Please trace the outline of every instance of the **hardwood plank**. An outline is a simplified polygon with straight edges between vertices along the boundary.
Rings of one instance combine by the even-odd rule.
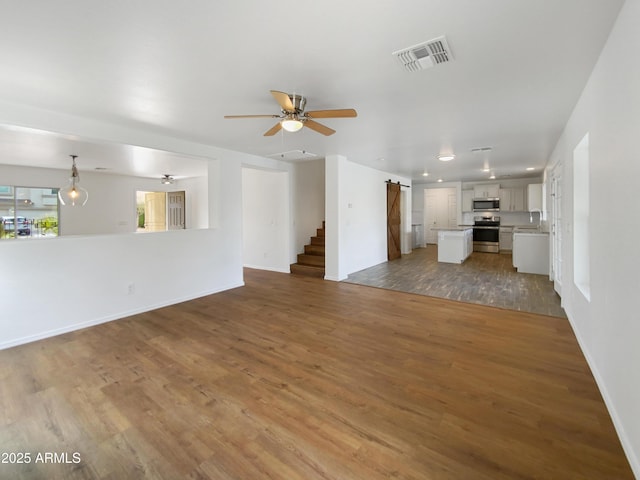
[[[566,319],[279,273],[247,270],[243,287],[0,352],[0,435],[3,451],[80,452],[81,464],[0,465],[0,478],[79,478],[102,479],[141,478],[241,479],[256,478],[288,479],[532,479],[536,478],[633,479],[631,472],[599,392]]]
[[[441,263],[437,261],[437,245],[430,244],[425,248],[418,248],[396,260],[380,264],[349,275],[346,282],[455,300],[547,315],[566,317],[561,305],[560,298],[554,290],[553,284],[546,275],[541,275],[518,273],[512,265],[512,254],[499,254],[475,252],[462,264]]]

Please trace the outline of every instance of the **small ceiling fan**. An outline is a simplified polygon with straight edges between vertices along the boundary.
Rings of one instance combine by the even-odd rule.
[[[357,112],[353,109],[344,109],[305,111],[306,102],[306,98],[300,95],[271,90],[272,95],[281,107],[281,114],[263,115],[228,115],[223,118],[227,119],[246,118],[277,118],[281,120],[265,133],[264,136],[272,136],[282,129],[291,132],[299,131],[304,125],[305,126],[326,136],[333,135],[336,131],[315,121],[316,118],[342,118],[357,117]]]

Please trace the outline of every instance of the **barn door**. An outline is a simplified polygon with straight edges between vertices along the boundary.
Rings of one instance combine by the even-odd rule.
[[[400,201],[401,196],[400,185],[398,184],[387,183],[387,236],[388,260],[393,260],[401,257],[400,230],[401,230]]]

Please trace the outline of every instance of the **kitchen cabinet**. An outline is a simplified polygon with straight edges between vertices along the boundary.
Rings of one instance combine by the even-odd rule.
[[[463,263],[473,251],[473,229],[468,228],[461,230],[442,230],[438,231],[438,261],[446,263]]]
[[[474,186],[474,198],[499,198],[499,192],[500,188],[499,184],[484,184],[482,185],[478,185]]]
[[[513,227],[500,227],[499,234],[499,250],[501,253],[504,252],[512,251],[513,239]]]
[[[542,211],[542,205],[543,191],[542,184],[528,184],[527,187],[527,207],[528,211]]]
[[[462,193],[462,212],[472,212],[473,210],[473,206],[474,190],[463,190]]]
[[[516,188],[499,189],[500,207],[500,211],[521,212],[525,212],[525,191],[523,187],[514,187]]]
[[[519,273],[528,273],[549,275],[549,237],[548,233],[526,233],[517,231],[513,233],[513,265]]]

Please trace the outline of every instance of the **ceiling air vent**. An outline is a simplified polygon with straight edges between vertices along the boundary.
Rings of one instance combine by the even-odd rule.
[[[412,72],[423,70],[444,63],[448,62],[453,59],[445,37],[442,36],[435,39],[394,52],[393,55],[397,57],[407,71]]]
[[[268,157],[280,160],[289,161],[306,160],[315,159],[319,156],[313,153],[303,150],[291,150],[289,151],[276,153],[274,154],[268,155]]]

